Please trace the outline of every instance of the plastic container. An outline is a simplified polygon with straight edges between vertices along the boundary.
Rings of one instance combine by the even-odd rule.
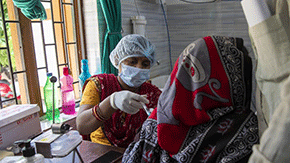
[[[36,154],[35,152],[35,148],[31,146],[30,141],[30,140],[26,142],[25,141],[25,146],[22,151],[23,155],[23,159],[22,159],[16,163],[44,163],[44,156],[38,153]]]
[[[76,154],[72,152],[70,154],[65,157],[46,158],[44,158],[44,163],[77,163],[81,162],[80,159],[77,154]],[[21,156],[8,156],[6,157],[1,160],[0,159],[0,163],[14,163],[24,158]]]
[[[81,143],[82,139],[82,137],[77,130],[72,130],[62,135],[52,142],[50,146],[51,148],[51,153],[53,157],[64,157],[66,156],[72,151]],[[52,134],[52,131],[50,130],[33,139],[31,145],[34,146],[35,146],[35,142],[41,141],[45,141],[43,140],[52,137],[50,136],[60,135],[58,134]]]
[[[51,82],[50,79],[52,75],[52,73],[47,73],[47,78],[44,88],[43,86],[44,95],[44,99],[46,107],[46,118],[50,121],[54,120],[53,119],[53,88],[54,90],[54,100],[55,118],[55,122],[59,122],[61,120],[59,119],[60,113],[58,107],[58,91],[56,85]]]
[[[145,29],[147,22],[145,16],[132,16],[131,18],[133,26],[133,34],[139,34],[143,36],[145,36]]]
[[[82,141],[82,137],[79,133],[79,132],[75,130],[72,130],[62,135],[54,141],[52,142],[51,147],[51,151],[53,158],[44,158],[44,162],[47,163],[65,163],[80,162],[80,159],[78,155],[72,152]],[[17,163],[21,161],[25,161],[23,156],[8,156],[0,160],[0,163]],[[35,142],[43,140],[47,138],[51,135],[52,135],[52,131],[50,130],[38,136],[31,141],[31,146],[34,150],[35,146]],[[41,154],[36,154],[34,158],[38,158],[35,160],[41,160],[43,156],[38,156]]]
[[[20,105],[14,105],[1,109],[0,110],[0,150],[4,149],[3,150],[12,145],[15,141],[20,140],[32,138],[41,133],[41,127],[38,113],[40,109],[37,104],[22,104]]]
[[[65,114],[75,114],[75,99],[73,85],[73,78],[69,73],[68,67],[64,67],[63,70],[63,75],[60,79],[61,85],[62,103],[62,112]]]
[[[80,87],[81,85],[81,91],[86,80],[87,79],[92,76],[91,75],[89,72],[88,61],[86,59],[82,59],[81,62],[81,68],[82,66],[81,71],[81,73],[79,77]]]
[[[38,153],[36,155],[35,150],[35,149],[30,143],[31,140],[30,139],[26,141],[20,140],[22,141],[18,141],[21,142],[25,144],[25,146],[22,150],[23,156],[19,157],[9,157],[5,158],[0,162],[10,163],[8,162],[19,163],[44,163],[44,156]]]
[[[80,135],[78,131],[74,130],[72,130],[67,133],[62,135],[61,137],[54,141],[51,145],[51,152],[54,157],[62,157],[66,156],[75,148],[80,144],[82,140],[82,136]]]
[[[4,157],[1,161],[0,159],[0,163],[14,163],[19,161],[24,158],[22,157],[24,156],[8,156]]]

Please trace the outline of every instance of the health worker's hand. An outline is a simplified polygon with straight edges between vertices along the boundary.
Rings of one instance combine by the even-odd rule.
[[[136,114],[142,106],[141,102],[142,103],[144,103],[148,104],[150,100],[146,99],[146,96],[137,94],[126,90],[124,90],[122,91],[116,92],[111,95],[110,98],[110,103],[113,108],[117,110],[118,109],[119,109],[129,114]]]

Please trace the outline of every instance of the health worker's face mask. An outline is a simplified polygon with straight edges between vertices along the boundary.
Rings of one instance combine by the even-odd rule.
[[[129,86],[132,87],[138,87],[140,86],[150,78],[150,69],[142,69],[126,65],[122,63],[121,64],[122,69],[120,74],[119,75],[120,77],[123,81],[125,83]]]

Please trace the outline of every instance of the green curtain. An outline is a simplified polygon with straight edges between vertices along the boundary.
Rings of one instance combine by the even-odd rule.
[[[21,9],[21,11],[27,18],[32,19],[38,19],[45,20],[47,17],[45,10],[40,0],[13,0],[14,5],[19,8]]]
[[[121,32],[121,5],[120,0],[100,0],[100,2],[104,16],[107,26],[106,33],[105,31],[104,43],[103,52],[101,55],[101,65],[102,73],[111,73],[117,75],[118,75],[118,71],[117,70],[111,63],[109,57],[110,53],[115,47],[122,37]]]

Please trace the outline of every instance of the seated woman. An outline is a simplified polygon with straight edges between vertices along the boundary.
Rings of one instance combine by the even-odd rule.
[[[93,76],[85,82],[80,108],[76,121],[77,129],[82,135],[86,135],[90,134],[91,141],[102,144],[126,148],[134,139],[137,132],[148,116],[142,108],[142,103],[146,104],[148,108],[155,108],[161,92],[156,86],[146,82],[150,76],[150,67],[155,63],[154,54],[154,46],[144,36],[133,34],[135,35],[128,35],[122,38],[110,55],[110,60],[115,67],[120,71],[118,76],[111,74],[101,74]]]
[[[159,99],[157,107],[143,124],[140,135],[140,139],[136,142],[130,144],[124,153],[122,162],[192,162],[196,163],[201,162],[205,163],[212,162],[232,163],[239,162],[247,162],[252,150],[252,146],[258,142],[258,132],[257,119],[253,112],[250,110],[252,74],[252,66],[250,57],[241,51],[243,46],[242,39],[214,36],[210,36],[197,40],[189,45],[180,55]]]

